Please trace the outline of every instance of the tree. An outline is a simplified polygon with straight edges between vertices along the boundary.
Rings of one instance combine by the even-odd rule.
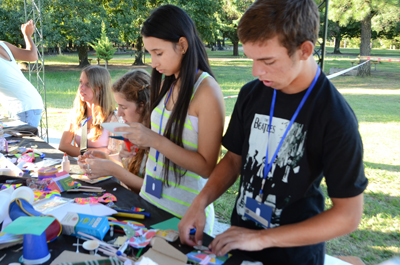
[[[193,0],[189,1],[185,0],[169,0],[168,3],[176,5],[184,9],[194,22],[201,38],[203,42],[212,42],[220,36],[220,27],[219,23],[220,11],[222,8],[224,0]]]
[[[341,26],[340,27],[339,22],[334,22],[330,20],[329,19],[328,26],[328,32],[329,37],[334,37],[335,39],[335,45],[334,49],[333,54],[340,54],[340,43],[343,38],[347,37],[352,38],[356,37],[360,37],[360,26],[361,28],[360,22],[356,22],[350,23],[346,26]]]
[[[143,23],[149,16],[152,10],[164,4],[173,4],[178,6],[185,10],[194,21],[203,41],[207,41],[215,38],[218,34],[217,11],[219,8],[221,0],[195,0],[191,1],[181,0],[139,0],[131,1],[109,0],[103,0],[102,2],[103,6],[107,13],[107,16],[110,22],[110,27],[114,29],[118,34],[118,38],[126,43],[135,43],[135,60],[133,64],[138,65],[143,65],[143,41],[140,33],[140,29]]]
[[[42,7],[45,9],[41,11],[46,13],[46,22],[53,26],[50,28],[59,33],[65,42],[70,42],[70,41],[76,45],[78,49],[79,61],[79,66],[82,67],[89,65],[88,58],[88,43],[93,42],[97,36],[99,36],[101,32],[101,27],[102,17],[106,17],[105,10],[99,1],[95,0],[46,0],[49,2]],[[49,34],[45,32],[46,37]]]
[[[26,22],[25,19],[24,8],[24,4],[23,0],[0,0],[0,40],[9,42],[17,46],[23,47],[25,44],[21,30],[21,24]]]
[[[383,19],[386,21],[399,21],[400,8],[397,0],[331,0],[329,18],[334,21],[338,21],[341,26],[345,26],[349,24],[352,19],[361,23],[361,33],[360,56],[369,56],[371,51],[370,42],[371,44],[371,33],[373,28],[378,32],[380,31],[381,23]],[[371,72],[370,64],[368,63],[358,68],[358,76],[369,76]]]
[[[255,0],[224,0],[220,16],[220,23],[221,31],[224,37],[230,39],[233,45],[233,56],[239,56],[238,48],[239,44],[239,39],[237,33],[237,27],[241,17],[245,11]]]
[[[116,48],[114,48],[112,43],[110,42],[108,37],[107,37],[105,25],[104,21],[102,21],[101,38],[97,40],[97,44],[93,43],[94,44],[90,43],[89,44],[96,52],[97,58],[100,59],[104,59],[105,61],[105,68],[107,69],[108,60],[112,59],[115,52],[116,52]]]

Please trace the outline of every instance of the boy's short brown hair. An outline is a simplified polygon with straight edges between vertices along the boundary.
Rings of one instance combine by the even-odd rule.
[[[251,42],[262,42],[270,39],[278,35],[282,45],[288,50],[288,55],[291,56],[302,43],[306,41],[311,41],[315,45],[318,37],[319,29],[319,14],[317,4],[312,0],[257,0],[246,11],[240,21],[238,27],[238,34],[239,38],[242,43]]]

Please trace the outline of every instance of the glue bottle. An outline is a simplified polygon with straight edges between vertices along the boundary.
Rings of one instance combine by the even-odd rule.
[[[5,138],[4,137],[4,133],[3,128],[0,127],[0,152],[4,152],[8,151],[7,148],[8,150],[7,146],[7,142]]]
[[[63,172],[64,171],[68,173],[70,173],[70,162],[66,153],[64,153],[64,154],[61,166]]]

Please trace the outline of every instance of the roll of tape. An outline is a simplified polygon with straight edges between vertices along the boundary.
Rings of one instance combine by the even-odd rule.
[[[24,186],[22,187],[20,187],[14,190],[11,197],[12,197],[11,201],[17,198],[21,198],[26,199],[31,205],[34,201],[34,193],[32,189],[28,187]]]

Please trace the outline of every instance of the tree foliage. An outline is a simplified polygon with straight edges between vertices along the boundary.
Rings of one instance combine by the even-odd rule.
[[[361,25],[360,22],[354,22],[350,23],[346,26],[342,26],[337,22],[336,22],[329,20],[328,25],[328,36],[332,38],[333,36],[335,39],[335,45],[333,53],[336,54],[340,54],[340,43],[342,39],[347,37],[349,38],[360,37],[361,30],[360,32]]]
[[[329,19],[336,21],[343,27],[348,26],[352,20],[357,21],[361,23],[361,35],[360,56],[366,56],[370,55],[371,48],[370,47],[372,28],[378,32],[383,30],[385,24],[397,23],[400,19],[400,8],[398,0],[331,0],[330,2]],[[358,74],[362,76],[366,75],[370,75],[370,65],[369,63],[359,68]]]
[[[109,60],[113,58],[113,56],[117,49],[113,47],[113,42],[112,44],[107,36],[106,29],[104,21],[102,22],[101,37],[97,39],[97,43],[89,43],[90,46],[96,51],[96,55],[98,59],[102,59],[105,60],[105,67],[107,70],[107,65]]]

